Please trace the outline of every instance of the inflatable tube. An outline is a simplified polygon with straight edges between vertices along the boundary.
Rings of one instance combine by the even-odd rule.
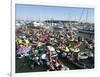
[[[67,52],[69,52],[69,48],[67,46],[65,50]]]
[[[74,53],[74,48],[69,48],[71,52],[72,50]]]
[[[52,46],[47,46],[48,50],[51,51],[55,51],[55,48]]]
[[[29,44],[29,40],[28,41],[27,39],[23,41],[27,44]]]
[[[62,49],[64,52],[69,52],[70,51],[68,47],[66,47]]]
[[[22,40],[20,39],[16,39],[16,43],[17,45],[22,44]]]
[[[85,53],[84,52],[80,52],[78,55],[78,58],[81,59],[87,59],[88,57],[88,55],[84,55]]]
[[[70,38],[69,41],[73,42],[75,39],[74,38]]]
[[[80,50],[81,49],[77,48],[73,51],[75,52],[79,52]]]

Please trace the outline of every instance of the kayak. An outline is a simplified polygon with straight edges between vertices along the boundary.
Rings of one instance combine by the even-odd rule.
[[[73,51],[75,52],[79,52],[80,50],[81,49],[77,48]]]
[[[87,52],[80,52],[78,55],[79,59],[87,59],[89,57],[94,57],[93,53],[89,51],[85,51]]]
[[[22,40],[20,39],[16,39],[16,45],[22,44]]]
[[[81,59],[87,59],[88,57],[89,56],[85,53],[83,52],[79,52],[81,53],[78,53],[78,58]]]
[[[48,50],[51,51],[55,51],[55,48],[52,46],[47,46]]]
[[[72,42],[76,40],[74,38],[70,38],[69,41]]]
[[[69,47],[70,51],[75,52],[80,52],[80,49],[78,48],[70,48]]]
[[[70,52],[69,48],[67,47],[64,48],[66,49],[61,49],[65,52]]]

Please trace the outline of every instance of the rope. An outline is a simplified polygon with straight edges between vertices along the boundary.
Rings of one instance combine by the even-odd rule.
[[[82,18],[82,16],[84,12],[84,7],[81,14],[81,15],[79,19],[79,23]]]

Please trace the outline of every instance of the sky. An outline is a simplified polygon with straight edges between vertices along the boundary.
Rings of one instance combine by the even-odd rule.
[[[16,12],[16,20],[41,20],[41,21],[54,19],[55,20],[72,20],[76,21],[89,22],[94,23],[94,8],[86,8],[72,7],[67,7],[55,6],[51,6],[37,5],[22,4],[16,4],[15,10]]]

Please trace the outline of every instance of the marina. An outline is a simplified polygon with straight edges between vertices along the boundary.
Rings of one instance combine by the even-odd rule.
[[[95,46],[94,37],[94,23],[88,22],[87,18],[88,19],[86,16],[86,22],[83,22],[79,20],[69,20],[72,18],[68,19],[54,19],[54,18],[42,20],[42,17],[40,17],[36,20],[35,18],[31,20],[17,20],[16,18],[15,31],[15,55],[16,53],[15,59],[16,73],[36,72],[55,71],[61,71],[85,69],[92,69],[95,67],[94,64],[94,59],[95,53],[94,48],[95,50],[94,44]],[[86,14],[89,14],[87,10],[89,9],[86,10]],[[79,19],[81,18],[82,20],[82,15]],[[45,7],[47,6],[43,6],[43,8]]]
[[[26,36],[24,32],[24,34],[22,34],[19,32],[15,34],[19,35],[15,37],[18,38],[19,40],[19,38],[24,40],[25,38],[25,41],[27,37],[28,42],[29,40],[28,45],[32,47],[31,48],[29,52],[28,53],[28,56],[23,54],[27,54],[27,53],[22,54],[21,53],[19,58],[18,56],[19,54],[15,56],[17,56],[16,61],[17,63],[15,63],[19,66],[16,66],[17,71],[15,72],[28,72],[32,71],[30,72],[42,71],[46,71],[48,70],[46,66],[45,68],[44,65],[36,65],[36,67],[32,68],[30,62],[28,65],[28,61],[32,61],[31,60],[29,57],[29,56],[33,54],[32,48],[37,48],[35,49],[41,52],[37,54],[40,55],[43,53],[44,53],[44,52],[46,48],[47,45],[48,47],[50,43],[50,46],[54,47],[54,50],[53,50],[57,56],[54,56],[60,59],[59,60],[67,67],[69,67],[67,68],[71,70],[78,69],[89,69],[94,68],[94,49],[92,48],[93,49],[87,48],[85,46],[85,42],[86,40],[81,41],[83,45],[82,45],[79,47],[78,47],[80,50],[80,52],[85,52],[83,51],[91,52],[91,53],[93,56],[86,55],[88,53],[83,54],[84,56],[82,57],[87,57],[82,59],[82,58],[78,56],[76,57],[81,59],[83,60],[78,60],[77,58],[77,61],[71,60],[69,59],[72,59],[73,55],[72,57],[72,54],[76,54],[77,55],[78,53],[77,52],[75,53],[75,51],[73,47],[75,46],[75,43],[76,45],[78,41],[76,40],[78,40],[77,37],[81,35],[84,39],[91,36],[89,34],[91,33],[86,34],[88,33],[81,33],[79,32],[75,38],[77,39],[70,41],[70,38],[69,40],[65,40],[64,38],[66,36],[62,36],[62,34],[61,34],[61,38],[59,37],[60,38],[55,38],[57,37],[55,33],[51,32],[51,33],[50,35],[50,31],[48,35],[45,35],[45,37],[41,36],[43,37],[39,38],[40,41],[37,40],[37,36],[35,35],[32,36],[32,32],[31,32]],[[59,44],[63,44],[63,41],[64,39],[66,43],[65,44],[65,49],[61,49],[63,48],[59,46],[61,45]],[[30,30],[30,26],[29,25],[26,29],[29,31],[32,31]],[[66,45],[67,47],[69,46],[68,50],[66,52]],[[61,53],[57,53],[58,50]],[[58,29],[57,31],[54,32],[59,32],[59,31]],[[69,41],[69,45],[66,44],[68,43]],[[60,40],[62,40],[61,43],[60,42]],[[24,69],[19,69],[22,68],[23,66],[23,68]],[[35,30],[36,32],[37,27]],[[70,55],[67,55],[65,54],[69,54]],[[85,63],[86,60],[87,64]],[[23,64],[20,64],[18,63],[22,63]],[[45,30],[41,29],[43,30],[42,32]],[[60,36],[60,34],[57,35]],[[63,56],[64,53],[65,55]],[[26,69],[28,70],[23,70]],[[58,40],[59,42],[57,42]],[[50,51],[52,51],[51,49]],[[38,55],[37,57],[39,57]],[[90,60],[91,58],[91,62]],[[86,66],[84,65],[86,64]],[[61,29],[60,31],[61,32]],[[47,40],[48,39],[50,40]],[[74,53],[73,52],[74,50]],[[53,56],[53,53],[52,54]]]

